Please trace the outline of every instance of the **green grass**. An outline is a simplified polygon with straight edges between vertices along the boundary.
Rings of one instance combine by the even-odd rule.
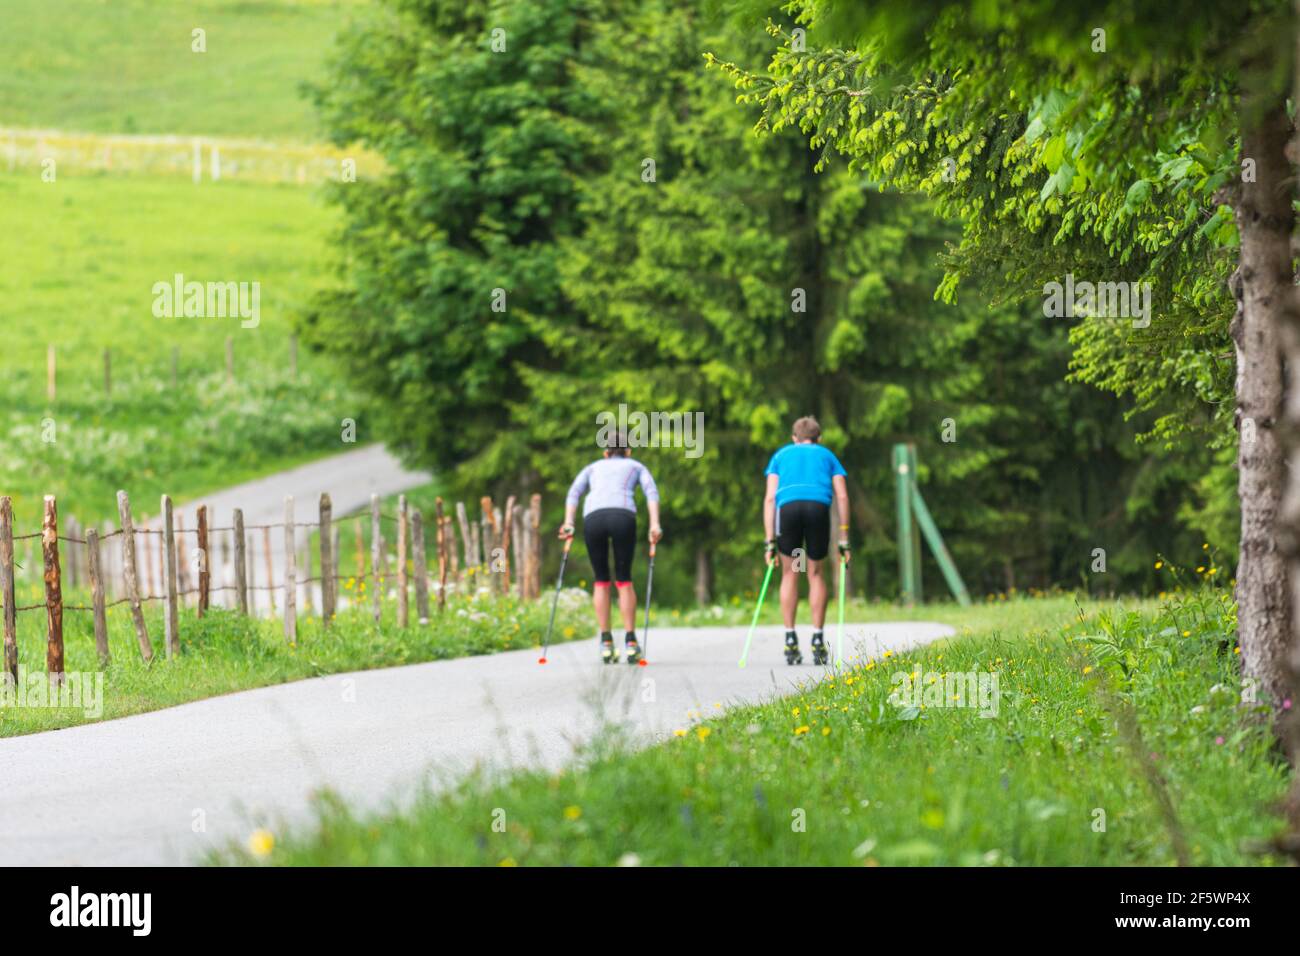
[[[156,657],[150,665],[142,661],[126,604],[108,609],[111,662],[104,672],[103,719],[118,718],[236,691],[324,675],[526,648],[540,643],[549,616],[550,604],[484,598],[454,601],[427,626],[396,627],[391,601],[379,626],[366,609],[341,611],[327,630],[318,617],[300,617],[297,642],[292,647],[285,641],[280,620],[251,619],[218,609],[199,622],[191,609],[181,614],[181,654],[170,661],[164,657],[160,605],[148,604],[147,623]],[[93,722],[82,709],[0,706],[0,738]],[[91,616],[86,612],[65,613],[65,671],[91,674],[100,670],[95,652]],[[41,612],[19,614],[20,682],[45,681],[45,619]],[[581,594],[570,594],[562,601],[553,640],[562,641],[589,633],[582,627],[587,605]]]
[[[301,96],[300,84],[323,77],[323,59],[335,36],[367,3],[363,0],[207,0],[183,3],[160,0],[0,0],[0,63],[0,125],[110,133],[174,133],[305,141],[321,139],[311,105]],[[196,27],[206,30],[207,53],[191,52],[191,34]]]
[[[797,695],[701,719],[667,744],[629,753],[610,735],[597,740],[575,769],[558,773],[520,772],[503,781],[473,776],[449,792],[427,794],[407,810],[357,814],[328,794],[321,800],[317,825],[278,835],[266,862],[294,865],[363,864],[609,865],[613,864],[792,865],[1163,865],[1175,863],[1174,832],[1183,835],[1192,864],[1220,865],[1279,862],[1251,852],[1251,844],[1275,833],[1287,770],[1271,750],[1266,722],[1250,720],[1237,705],[1237,666],[1228,598],[1208,592],[1153,613],[1090,603],[1085,620],[1066,619],[1064,602],[1048,600],[1012,627],[988,626],[943,646],[867,663],[833,679],[808,681]],[[999,675],[999,715],[985,720],[973,708],[906,708],[890,702],[896,674],[968,671]],[[215,861],[245,864],[266,856],[232,846]],[[1132,707],[1141,737],[1122,734],[1115,716]],[[1165,819],[1153,794],[1162,785],[1172,797],[1174,820]],[[1051,629],[1024,625],[1034,615],[1056,619]],[[1149,771],[1135,757],[1149,753]]]
[[[0,176],[0,205],[10,223],[40,223],[40,229],[0,229],[0,296],[7,368],[0,392],[8,441],[0,478],[0,490],[14,496],[22,528],[33,526],[44,494],[59,495],[61,514],[97,521],[115,514],[114,492],[125,486],[144,510],[156,511],[158,494],[164,491],[182,499],[332,451],[341,451],[340,419],[357,418],[359,440],[368,441],[362,409],[326,366],[302,349],[296,380],[287,371],[292,314],[324,281],[329,214],[312,191],[295,187],[223,183],[198,185],[170,180],[62,176],[52,185],[34,176]],[[178,273],[200,281],[260,282],[262,319],[256,328],[241,328],[238,318],[158,318],[153,315],[153,285]],[[46,348],[56,346],[58,391],[52,407],[46,397]],[[104,398],[103,350],[112,347],[113,396]],[[225,381],[225,338],[234,340],[235,382]],[[171,370],[172,348],[179,348],[179,380],[173,388]]]

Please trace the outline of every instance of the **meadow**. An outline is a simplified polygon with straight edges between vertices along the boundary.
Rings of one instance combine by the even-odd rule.
[[[355,400],[324,363],[302,349],[296,376],[288,364],[293,313],[327,278],[325,236],[332,220],[313,190],[295,187],[100,176],[65,176],[46,184],[36,176],[0,176],[0,206],[8,223],[41,223],[38,234],[19,228],[0,229],[0,323],[6,330],[6,374],[0,393],[7,444],[0,466],[0,487],[11,496],[22,528],[38,520],[41,495],[56,494],[64,517],[73,513],[83,522],[115,516],[114,493],[124,487],[150,511],[163,491],[181,500],[328,452],[341,450],[340,419],[358,419],[358,440],[366,441],[364,416]],[[176,272],[200,281],[259,282],[260,322],[250,329],[237,318],[156,317],[153,310],[153,283],[171,281]],[[57,391],[53,405],[47,399],[47,347],[55,348]],[[111,392],[105,393],[104,349],[111,349]],[[226,338],[233,346],[234,378],[226,378]]]
[[[366,4],[365,0],[203,0],[181,4],[138,0],[59,0],[0,0],[0,61],[6,64],[0,79],[0,126],[61,129],[103,133],[185,133],[300,142],[321,140],[311,105],[301,96],[300,83],[322,79],[322,59],[335,34]],[[192,52],[192,30],[206,30],[206,53]]]
[[[613,729],[592,744],[574,768],[557,773],[520,772],[503,781],[472,776],[450,791],[428,793],[409,809],[358,813],[328,794],[319,799],[316,825],[230,847],[212,862],[299,865],[970,865],[1233,865],[1278,863],[1265,845],[1281,824],[1277,805],[1285,790],[1286,771],[1257,708],[1239,701],[1232,604],[1226,593],[1205,589],[1151,611],[1091,602],[1076,608],[1066,599],[1026,599],[1018,622],[1008,626],[986,618],[965,638],[878,660],[859,660],[840,674],[805,681],[798,694],[724,712],[702,713],[667,743],[633,751]],[[945,672],[997,675],[996,717],[930,696]],[[921,683],[928,704],[892,699],[902,673]]]

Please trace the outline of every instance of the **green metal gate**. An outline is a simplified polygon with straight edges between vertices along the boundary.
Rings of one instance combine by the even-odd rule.
[[[893,468],[896,479],[898,539],[900,578],[903,602],[910,607],[922,601],[921,549],[921,535],[926,539],[953,596],[963,606],[970,606],[971,600],[959,573],[925,504],[916,481],[917,472],[915,446],[911,444],[896,444],[893,449]]]

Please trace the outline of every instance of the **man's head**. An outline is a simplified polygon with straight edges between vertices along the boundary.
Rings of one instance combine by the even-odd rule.
[[[804,416],[795,421],[792,427],[792,438],[797,443],[816,443],[820,441],[821,431],[818,421],[813,416]]]
[[[607,458],[612,457],[627,457],[630,453],[626,434],[621,430],[608,436],[604,443],[603,456]]]

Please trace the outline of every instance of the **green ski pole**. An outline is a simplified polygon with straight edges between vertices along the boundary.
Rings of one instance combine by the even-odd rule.
[[[838,614],[839,614],[835,664],[839,668],[843,663],[845,603],[847,563],[841,556],[841,568],[839,580]]]
[[[755,611],[739,663],[740,669],[745,667],[753,636],[773,571],[776,562],[768,562],[768,567],[763,582]]]

